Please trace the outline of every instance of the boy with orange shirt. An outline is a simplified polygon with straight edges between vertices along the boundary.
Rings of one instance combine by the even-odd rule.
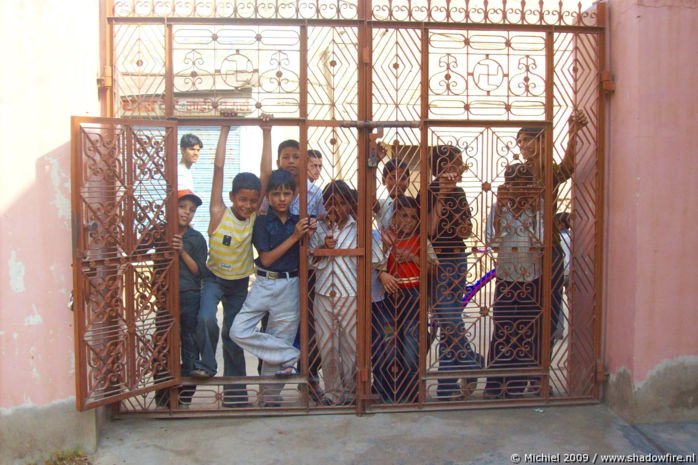
[[[384,314],[374,314],[374,322],[377,353],[373,362],[377,376],[376,390],[387,402],[416,402],[418,393],[419,333],[419,297],[420,267],[419,206],[414,198],[398,194],[394,201],[391,229],[395,238],[387,259],[387,272],[395,278],[397,288],[386,287],[387,296],[383,310]],[[427,262],[431,273],[438,262],[431,243],[427,240]],[[396,376],[394,367],[401,367]],[[392,390],[387,386],[396,386]]]

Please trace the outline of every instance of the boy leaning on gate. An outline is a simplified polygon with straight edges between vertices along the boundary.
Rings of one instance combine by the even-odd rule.
[[[315,274],[310,270],[308,277],[308,359],[308,380],[309,394],[312,400],[319,402],[323,400],[323,392],[319,384],[320,358],[316,336],[314,312],[312,301],[314,297],[315,281]],[[300,145],[297,140],[290,139],[282,141],[278,146],[276,164],[278,168],[285,170],[292,174],[297,187],[295,195],[289,206],[289,212],[294,215],[300,215],[300,167],[302,163],[303,156],[300,151]],[[325,213],[321,189],[313,183],[320,177],[322,169],[322,154],[316,150],[307,150],[307,213],[310,218],[321,218]],[[263,115],[262,132],[263,136],[262,155],[260,163],[260,178],[264,191],[272,169],[271,132],[271,119],[269,115]],[[259,213],[264,215],[268,211],[269,203],[266,197],[262,199]],[[262,321],[262,332],[266,329],[266,316]],[[261,360],[257,371],[261,373]]]
[[[300,252],[299,242],[301,238],[312,233],[315,223],[315,219],[302,218],[288,211],[295,193],[296,184],[292,174],[285,170],[276,170],[269,176],[266,195],[269,205],[268,213],[257,218],[254,226],[253,243],[259,255],[255,262],[257,266],[256,279],[242,308],[236,317],[230,330],[230,337],[241,347],[263,361],[261,375],[291,376],[299,373],[295,367],[301,352],[293,346],[300,318],[299,268]],[[261,405],[271,407],[280,406],[282,384],[264,385],[261,394]],[[264,332],[260,331],[257,327],[265,315],[269,318]]]
[[[244,353],[229,337],[229,330],[248,293],[249,276],[254,273],[252,242],[252,233],[261,192],[261,183],[258,177],[251,173],[240,173],[234,178],[229,196],[232,203],[231,208],[226,207],[222,195],[226,144],[230,128],[222,126],[215,155],[211,195],[209,233],[209,257],[205,268],[200,310],[197,322],[196,339],[201,357],[196,363],[190,376],[204,378],[214,376],[218,370],[215,355],[220,331],[216,316],[218,303],[223,302],[223,326],[222,330],[224,369],[224,376],[246,376]],[[247,393],[244,385],[225,385],[222,405],[227,408],[247,405]]]
[[[163,226],[157,226],[150,229],[136,250],[138,254],[147,252],[151,249],[158,251],[172,249],[177,252],[179,261],[179,304],[181,355],[181,375],[185,377],[189,376],[197,356],[197,349],[194,336],[200,301],[201,278],[206,258],[207,248],[205,240],[201,233],[190,227],[197,208],[203,203],[190,189],[179,190],[176,215],[177,231],[170,245],[165,239]],[[164,274],[167,264],[156,260],[154,264],[154,286],[157,290],[157,296],[164,290]],[[188,408],[195,391],[195,386],[180,386],[179,391],[179,408]],[[155,399],[157,407],[169,407],[169,388],[156,391]],[[167,311],[158,310],[158,327]],[[163,377],[163,373],[156,371],[155,380]]]

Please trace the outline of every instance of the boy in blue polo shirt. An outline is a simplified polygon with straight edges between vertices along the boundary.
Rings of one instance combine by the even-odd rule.
[[[263,361],[261,376],[287,376],[298,374],[295,365],[301,353],[293,345],[299,322],[299,285],[298,272],[300,256],[299,241],[304,235],[312,234],[311,223],[307,218],[300,219],[298,215],[290,214],[289,207],[295,194],[296,184],[292,174],[284,170],[276,170],[270,174],[266,196],[270,205],[268,213],[257,218],[253,231],[252,241],[260,256],[255,260],[257,277],[247,297],[230,330],[230,338],[238,345]],[[261,404],[267,406],[279,406],[281,384],[267,385],[261,394],[263,398]],[[265,332],[258,331],[257,325],[265,315],[269,315]]]

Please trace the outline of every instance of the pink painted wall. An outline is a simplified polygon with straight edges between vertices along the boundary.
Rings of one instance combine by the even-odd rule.
[[[0,410],[23,405],[40,406],[75,396],[73,349],[73,317],[68,305],[72,284],[70,218],[70,115],[100,115],[95,81],[99,68],[99,3],[94,1],[67,0],[59,2],[45,0],[30,2],[4,2],[0,19],[0,41],[3,45],[3,62],[6,66],[0,76],[0,137],[3,168],[0,172],[0,398]]]
[[[629,369],[635,382],[644,380],[649,372],[661,362],[685,355],[698,355],[698,339],[695,335],[698,295],[698,235],[694,232],[698,214],[698,83],[698,56],[694,41],[698,34],[698,9],[681,0],[615,0],[610,3],[610,68],[615,77],[617,89],[610,101],[607,237],[606,360],[613,374],[623,367]]]

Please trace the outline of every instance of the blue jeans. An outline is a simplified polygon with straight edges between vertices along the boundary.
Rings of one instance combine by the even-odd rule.
[[[552,355],[552,348],[556,340],[562,338],[564,327],[564,317],[562,313],[562,296],[564,277],[564,252],[561,246],[552,246],[552,279],[551,288],[552,292],[551,303],[551,340],[550,338],[551,353]]]
[[[180,293],[179,299],[180,303],[180,322],[181,356],[182,360],[181,377],[188,377],[194,367],[194,363],[198,358],[198,351],[195,338],[201,295],[200,291],[186,291]],[[196,389],[196,385],[188,385],[180,387],[180,403],[189,403]]]
[[[465,292],[467,271],[467,254],[463,252],[454,254],[440,254],[438,258],[439,262],[437,275],[431,291],[433,319],[439,329],[439,337],[438,348],[439,364],[438,371],[446,371],[483,368],[484,358],[473,350],[468,340],[463,319],[463,296]],[[437,379],[437,396],[443,398],[458,397],[461,393],[457,378]],[[478,378],[467,378],[466,383],[476,382]]]
[[[249,277],[233,280],[226,280],[216,276],[206,269],[195,336],[201,359],[194,362],[194,368],[203,370],[212,375],[217,373],[217,364],[215,356],[219,336],[221,332],[223,344],[224,376],[246,376],[244,353],[242,349],[230,339],[229,333],[234,319],[240,310],[247,296]],[[224,402],[247,402],[246,385],[224,386]],[[219,329],[216,315],[218,302],[223,302],[223,329]]]
[[[188,377],[197,358],[198,352],[194,336],[197,323],[197,315],[199,310],[200,300],[200,291],[185,291],[180,293],[179,298],[179,302],[181,365],[181,377]],[[196,385],[185,385],[179,387],[179,403],[190,403],[196,389]],[[159,405],[167,405],[169,401],[169,389],[161,389],[156,392],[156,400]]]
[[[418,376],[419,358],[419,295],[417,287],[412,289],[400,289],[396,295],[388,295],[385,299],[372,304],[372,338],[371,347],[373,379],[372,392],[379,395],[385,402],[417,402],[419,382]]]
[[[496,284],[495,301],[493,307],[493,330],[488,357],[488,368],[508,368],[513,369],[537,366],[540,362],[540,324],[542,312],[540,293],[540,280],[537,278],[527,282],[514,282],[497,279]],[[538,377],[522,376],[492,376],[487,378],[486,391],[489,395],[497,397],[513,397],[523,395],[529,381],[534,381]]]

